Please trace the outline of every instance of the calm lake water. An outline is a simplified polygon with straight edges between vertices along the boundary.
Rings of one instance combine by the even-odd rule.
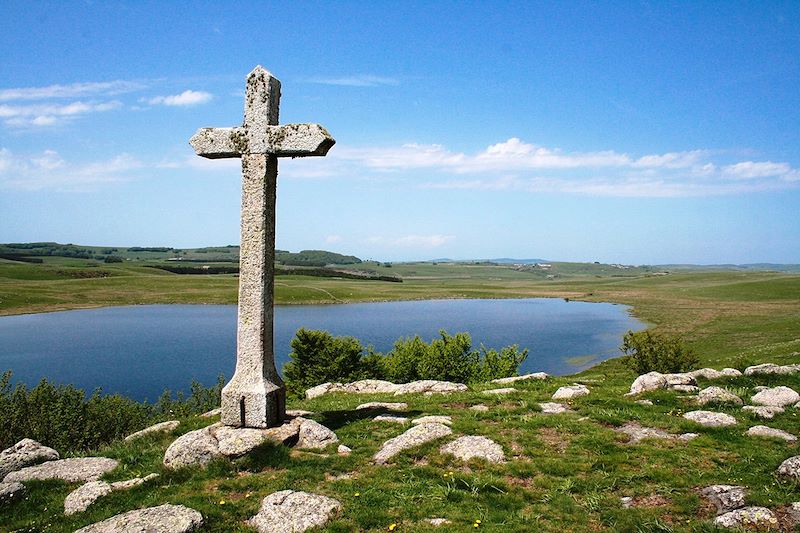
[[[221,372],[229,379],[235,366],[236,305],[150,305],[119,307],[0,317],[0,371],[13,370],[13,380],[35,385],[43,376],[54,383],[73,384],[88,391],[101,387],[105,393],[120,393],[136,399],[156,399],[165,389],[186,390],[192,379],[211,386]],[[615,356],[625,331],[643,329],[644,325],[630,316],[626,306],[538,298],[513,300],[443,300],[315,306],[276,306],[275,311],[275,352],[278,369],[288,360],[291,339],[298,328],[323,329],[335,335],[351,335],[385,353],[390,350],[396,338],[418,335],[429,342],[440,330],[471,333],[474,347],[500,348],[514,343],[531,351],[519,372],[543,371],[557,375],[569,374]]]

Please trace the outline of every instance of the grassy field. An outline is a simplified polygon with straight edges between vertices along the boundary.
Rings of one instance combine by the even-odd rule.
[[[77,486],[54,482],[33,483],[28,499],[0,508],[0,531],[68,531],[126,510],[169,502],[199,509],[207,521],[204,531],[251,531],[244,521],[256,513],[261,499],[273,491],[290,488],[328,495],[342,502],[344,511],[327,527],[328,531],[397,531],[430,531],[426,518],[445,517],[453,523],[436,531],[486,530],[500,532],[562,531],[713,531],[714,510],[698,496],[698,488],[716,483],[745,485],[749,491],[746,503],[781,511],[800,497],[798,483],[775,476],[777,465],[799,452],[796,444],[744,436],[748,427],[762,423],[800,436],[800,421],[794,408],[766,422],[729,405],[711,408],[737,417],[738,425],[721,429],[701,428],[679,416],[696,407],[691,397],[666,391],[643,394],[655,404],[647,407],[624,395],[636,375],[613,359],[575,376],[518,385],[518,392],[501,398],[480,393],[490,385],[473,386],[469,392],[450,396],[407,396],[408,415],[451,414],[454,435],[484,435],[501,444],[509,461],[503,464],[463,463],[438,451],[440,441],[404,453],[389,466],[376,466],[369,461],[382,442],[401,433],[401,426],[371,420],[376,413],[353,412],[355,405],[371,400],[398,401],[390,396],[327,395],[313,400],[292,401],[290,407],[315,411],[315,419],[329,427],[355,452],[349,458],[336,455],[334,447],[317,454],[268,445],[252,456],[235,461],[218,460],[207,469],[166,470],[161,466],[164,450],[176,436],[209,423],[208,419],[186,418],[175,432],[94,451],[121,460],[122,466],[108,477],[113,481],[154,472],[161,476],[139,488],[112,493],[79,515],[63,518],[63,498]],[[430,298],[510,298],[542,296],[629,304],[636,315],[660,330],[679,333],[696,349],[704,367],[740,366],[763,362],[800,363],[800,275],[770,272],[680,272],[663,275],[599,265],[554,264],[551,271],[519,271],[508,265],[397,264],[377,267],[403,276],[403,283],[286,276],[276,278],[277,303],[329,303]],[[235,303],[236,276],[179,276],[128,263],[87,266],[86,261],[49,258],[39,266],[0,261],[0,313],[9,314],[95,306],[152,303]],[[633,445],[615,429],[630,420],[676,433],[693,431],[701,435],[693,441],[649,440]],[[574,414],[542,415],[537,402],[547,401],[558,386],[578,381],[587,384],[592,394],[570,402]],[[729,378],[714,382],[748,401],[758,385],[786,385],[800,391],[800,375]],[[622,496],[634,497],[634,507],[626,510],[619,501]],[[487,413],[466,409],[479,403],[489,406]]]

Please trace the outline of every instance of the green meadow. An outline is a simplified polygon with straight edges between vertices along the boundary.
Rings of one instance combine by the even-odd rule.
[[[618,359],[605,362],[577,375],[515,384],[518,391],[506,396],[483,395],[489,384],[472,385],[468,392],[449,395],[408,396],[330,394],[311,400],[290,399],[290,408],[314,411],[314,419],[332,429],[354,453],[339,457],[334,447],[315,453],[265,444],[253,455],[233,461],[217,460],[207,469],[166,470],[161,463],[166,447],[181,434],[208,424],[210,420],[187,415],[173,432],[110,445],[86,453],[117,458],[123,465],[106,478],[120,480],[155,472],[159,477],[141,486],[102,497],[84,513],[63,517],[63,498],[77,486],[58,482],[31,483],[28,498],[0,508],[0,531],[69,531],[127,510],[165,503],[184,504],[203,513],[206,531],[252,531],[245,521],[257,512],[261,499],[272,492],[289,488],[327,495],[341,501],[344,510],[326,526],[326,531],[450,531],[481,530],[501,532],[562,531],[713,531],[714,508],[698,496],[698,489],[716,483],[746,486],[748,504],[766,506],[779,514],[774,530],[794,531],[786,515],[786,505],[800,500],[799,484],[774,473],[782,460],[800,453],[797,444],[745,436],[747,428],[762,423],[800,436],[800,422],[795,408],[766,421],[729,404],[709,408],[736,416],[737,425],[727,428],[703,428],[680,416],[697,408],[691,395],[664,391],[644,393],[637,398],[624,397],[636,375]],[[639,268],[623,269],[610,265],[555,263],[547,270],[509,265],[434,263],[393,264],[373,263],[350,266],[401,275],[403,283],[279,275],[274,284],[278,304],[362,302],[438,298],[494,298],[551,297],[630,304],[633,313],[659,331],[678,334],[697,352],[702,366],[739,368],[763,362],[800,363],[800,274],[760,271]],[[236,275],[179,275],[148,267],[144,259],[105,264],[76,258],[46,257],[40,265],[0,260],[0,315],[102,306],[165,303],[236,303]],[[366,401],[404,401],[410,405],[405,416],[452,415],[454,435],[485,435],[502,445],[507,461],[496,466],[476,460],[465,463],[439,452],[443,440],[404,452],[386,467],[373,464],[370,459],[384,441],[404,431],[399,425],[371,420],[378,413],[353,410]],[[748,402],[758,386],[786,385],[800,391],[800,375],[783,376],[744,376],[711,382],[698,378],[700,387],[720,385]],[[700,435],[690,442],[651,439],[634,444],[614,429],[630,421],[676,433],[693,432]],[[538,407],[560,386],[578,382],[589,386],[590,395],[569,401],[573,413],[545,416]],[[444,517],[453,523],[434,529],[425,518]],[[633,508],[623,508],[619,498],[633,497]],[[467,409],[479,403],[488,406],[486,413]],[[635,399],[650,399],[652,406],[637,404]]]

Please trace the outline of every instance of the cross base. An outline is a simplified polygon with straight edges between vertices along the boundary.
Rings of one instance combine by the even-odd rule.
[[[286,390],[284,386],[278,386],[266,380],[259,383],[242,383],[236,380],[235,377],[223,388],[221,401],[222,413],[221,421],[224,425],[237,427],[260,428],[276,427],[284,423],[285,413]]]

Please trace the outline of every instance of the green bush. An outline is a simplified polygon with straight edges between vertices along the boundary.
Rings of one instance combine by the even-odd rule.
[[[699,362],[698,356],[692,350],[684,345],[680,338],[663,334],[656,333],[646,330],[639,332],[628,331],[623,339],[623,343],[620,349],[626,356],[624,361],[636,374],[643,374],[653,371],[664,373],[672,373],[685,372],[696,368]]]
[[[300,329],[292,341],[291,361],[286,364],[283,371],[288,391],[292,394],[301,395],[306,389],[325,382],[344,382],[367,378],[388,380],[399,384],[422,379],[433,379],[467,383],[488,381],[497,378],[515,375],[519,366],[527,356],[528,350],[520,351],[516,345],[506,347],[499,350],[473,349],[470,336],[466,333],[449,334],[441,329],[439,338],[427,343],[418,336],[397,340],[389,353],[385,355],[375,352],[370,348],[364,349],[359,341],[351,337],[333,337],[329,332]]]

